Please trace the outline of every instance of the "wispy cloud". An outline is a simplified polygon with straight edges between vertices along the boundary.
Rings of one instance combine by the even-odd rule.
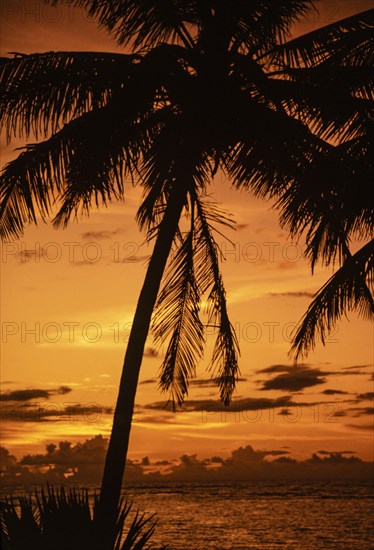
[[[346,395],[350,393],[345,391],[333,389],[327,389],[321,392],[321,393],[325,395]]]
[[[365,392],[367,393],[362,393],[357,395],[356,398],[357,400],[361,400],[363,401],[367,400],[370,401],[374,399],[374,392]]]
[[[374,415],[374,407],[352,407],[347,410],[351,412],[352,412],[354,417],[357,417]]]
[[[82,239],[90,241],[104,240],[112,238],[116,234],[120,233],[121,229],[118,229],[114,230],[91,231],[89,231],[81,234]]]
[[[183,404],[182,409],[185,412],[223,412],[231,412],[254,411],[278,408],[282,408],[300,405],[304,405],[304,403],[300,404],[292,401],[292,396],[284,396],[272,399],[270,398],[242,398],[234,399],[228,407],[224,406],[220,400],[208,399],[188,400]],[[144,406],[144,409],[155,410],[171,410],[171,405],[163,401],[157,401]]]
[[[365,431],[370,431],[374,432],[374,427],[373,423],[369,424],[346,424],[345,426],[349,428]]]
[[[343,367],[342,370],[360,370],[368,368],[372,368],[371,367],[370,365],[355,365],[353,366]]]
[[[139,385],[156,384],[157,383],[157,379],[156,378],[152,378],[150,379],[146,379],[142,381],[139,382]]]
[[[0,394],[0,401],[17,402],[26,402],[35,399],[48,399],[53,396],[60,395],[64,395],[71,392],[72,388],[65,386],[61,386],[56,389],[29,389],[17,390],[6,392]]]
[[[56,419],[63,420],[72,421],[80,418],[88,422],[96,422],[105,414],[111,414],[113,410],[111,407],[107,407],[92,403],[86,405],[77,403],[71,404],[55,402],[42,403],[25,403],[21,405],[15,404],[2,405],[0,408],[0,419],[4,422],[10,421],[23,422],[44,422],[50,420],[56,421]]]
[[[198,387],[207,388],[205,387],[212,388],[216,388],[217,384],[214,380],[210,379],[194,379],[190,381],[190,386],[194,387]],[[248,380],[245,378],[238,378],[238,382],[244,382]]]
[[[272,297],[280,297],[299,298],[304,298],[304,297],[308,298],[312,298],[314,295],[313,293],[305,291],[290,291],[286,292],[271,292],[267,294],[267,296]]]

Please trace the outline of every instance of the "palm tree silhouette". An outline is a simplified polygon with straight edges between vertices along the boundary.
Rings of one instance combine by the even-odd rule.
[[[60,207],[53,221],[56,226],[65,226],[73,216],[88,212],[92,206],[123,198],[125,175],[141,183],[145,192],[136,219],[155,244],[137,305],[125,358],[99,501],[110,522],[118,503],[127,453],[135,396],[145,343],[153,313],[155,341],[170,339],[161,371],[160,388],[169,392],[173,404],[182,404],[204,346],[204,326],[200,318],[201,297],[208,292],[209,320],[218,329],[211,367],[223,402],[228,405],[238,377],[238,344],[227,314],[225,291],[219,268],[219,252],[212,233],[215,223],[230,224],[226,215],[203,197],[216,170],[223,170],[236,188],[251,190],[255,195],[274,199],[282,222],[294,236],[305,232],[312,267],[320,257],[329,264],[338,256],[343,265],[313,303],[295,338],[296,355],[313,347],[316,329],[323,334],[346,308],[359,307],[372,314],[373,302],[366,284],[373,267],[373,244],[364,246],[358,256],[350,254],[348,244],[352,235],[365,239],[372,227],[373,212],[366,201],[370,162],[369,139],[371,86],[368,48],[373,11],[365,12],[287,42],[291,28],[314,4],[308,0],[201,1],[65,0],[67,4],[83,7],[124,46],[132,46],[132,55],[83,52],[49,52],[1,60],[1,119],[8,137],[33,135],[46,140],[25,146],[19,157],[4,167],[1,183],[0,232],[6,238],[21,236],[24,224],[50,217],[55,203]],[[179,224],[182,213],[188,217],[189,230],[182,233]],[[176,253],[168,263],[173,245]]]

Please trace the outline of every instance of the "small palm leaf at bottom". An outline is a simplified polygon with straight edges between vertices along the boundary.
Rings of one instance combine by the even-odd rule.
[[[35,492],[35,496],[21,497],[17,502],[11,498],[0,503],[0,514],[1,548],[5,550],[27,550],[31,549],[46,550],[64,550],[68,549],[73,550],[147,550],[154,549],[163,550],[167,547],[154,546],[150,541],[154,533],[156,525],[154,515],[147,517],[137,511],[131,521],[129,516],[133,504],[122,501],[119,505],[113,533],[101,533],[98,511],[99,499],[95,497],[92,509],[92,513],[87,490],[79,490],[71,489],[66,492],[64,488],[58,489],[48,486],[47,491],[43,489]]]
[[[299,357],[307,356],[310,350],[314,349],[318,334],[323,344],[326,342],[326,336],[346,311],[355,310],[363,317],[369,319],[374,317],[374,302],[372,294],[374,271],[374,238],[353,255],[349,256],[340,268],[327,282],[316,295],[296,330],[290,354],[294,356],[296,361]]]

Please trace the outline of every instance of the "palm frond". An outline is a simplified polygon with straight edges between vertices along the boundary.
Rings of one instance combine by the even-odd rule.
[[[46,141],[27,146],[19,156],[5,166],[1,176],[0,189],[1,206],[0,213],[0,233],[2,237],[19,236],[25,223],[37,221],[37,211],[44,221],[50,214],[52,205],[59,197],[62,202],[56,219],[57,223],[66,223],[73,212],[77,213],[80,206],[85,212],[93,201],[97,206],[101,200],[104,205],[113,196],[119,199],[123,194],[123,183],[122,174],[125,169],[131,170],[131,155],[135,154],[125,149],[127,144],[123,142],[124,129],[117,126],[112,116],[108,112],[108,107],[89,113],[69,123]],[[102,142],[97,140],[97,135],[101,135]]]
[[[374,302],[372,294],[374,279],[374,240],[372,240],[353,255],[347,257],[341,268],[332,276],[316,295],[296,330],[290,353],[297,359],[305,356],[315,347],[318,336],[324,345],[328,334],[332,330],[336,323],[347,311],[356,310],[363,317],[369,319],[374,316]]]
[[[115,38],[119,44],[130,45],[134,48],[155,46],[163,42],[182,43],[189,48],[194,44],[187,25],[196,21],[194,6],[194,2],[185,2],[181,0],[165,0],[161,2],[155,2],[151,0],[102,0],[98,1],[86,0],[46,0],[54,6],[60,1],[85,9],[90,16],[97,18],[100,26],[106,28]]]
[[[329,153],[319,155],[301,180],[295,182],[280,194],[275,206],[280,212],[280,224],[289,230],[293,238],[306,232],[306,254],[310,259],[312,270],[320,257],[327,266],[339,256],[341,262],[348,255],[350,239],[355,238],[360,240],[370,238],[374,220],[374,210],[371,199],[371,184],[373,172],[373,148],[370,140],[361,137],[330,149]]]
[[[266,54],[278,44],[283,44],[291,32],[292,25],[314,8],[314,2],[310,0],[278,0],[278,2],[257,0],[249,2],[245,0],[238,0],[234,2],[227,0],[223,3],[226,8],[224,12],[226,24],[229,28],[232,39],[231,51],[244,51],[251,54],[256,58],[261,57]]]
[[[372,106],[371,95],[373,91],[373,75],[368,76],[368,71],[357,71],[352,68],[351,80],[344,80],[345,70],[339,72],[335,71],[336,80],[332,80],[322,75],[305,75],[310,70],[303,70],[304,76],[293,75],[292,80],[272,79],[269,83],[270,94],[273,99],[283,106],[288,115],[294,119],[299,120],[307,127],[311,129],[319,138],[337,143],[363,135],[366,131],[371,119]],[[360,89],[365,97],[355,97],[355,89]],[[357,72],[361,73],[363,82],[361,86],[358,80],[356,80]],[[341,80],[339,85],[339,76]]]
[[[52,174],[60,175],[60,163],[53,164],[53,159],[43,144],[28,146],[25,151],[20,154],[17,159],[6,164],[2,172],[0,182],[0,235],[3,240],[22,235],[25,223],[37,223],[38,214],[43,221],[49,216],[54,202],[58,194],[58,190],[53,182]]]
[[[200,39],[204,40],[204,34],[210,30],[212,21],[216,29],[220,29],[220,39],[226,41],[228,37],[234,50],[244,47],[252,52],[264,53],[289,36],[291,24],[314,7],[312,0],[280,0],[274,1],[253,0],[249,2],[245,0],[210,2],[195,0],[165,0],[161,3],[150,0],[102,0],[98,1],[86,0],[45,0],[55,5],[60,1],[85,9],[91,17],[96,17],[100,25],[111,32],[119,44],[131,44],[134,48],[153,47],[161,43],[183,44],[187,48],[193,48]]]
[[[163,286],[156,305],[152,328],[156,345],[163,343],[167,337],[171,336],[161,369],[160,382],[160,388],[164,391],[170,391],[171,400],[174,408],[181,405],[188,390],[188,382],[194,376],[197,362],[203,355],[204,329],[199,316],[200,304],[200,295],[196,280],[193,258],[194,252],[193,227],[182,240],[171,263],[168,268]]]
[[[48,52],[4,59],[0,67],[0,128],[5,127],[8,141],[13,135],[28,138],[31,132],[38,138],[56,132],[68,121],[96,108],[106,106],[111,98],[125,86],[133,73],[139,56],[93,52]]]
[[[374,10],[368,10],[323,27],[277,46],[270,55],[271,62],[283,66],[298,68],[303,66],[311,67],[337,55],[346,60],[347,64],[354,65],[364,63],[368,65],[372,64],[373,48],[373,29]]]
[[[214,379],[220,389],[220,396],[225,406],[229,404],[239,376],[238,358],[239,354],[239,343],[233,327],[229,319],[227,307],[226,294],[221,273],[219,268],[218,249],[212,233],[212,220],[225,225],[230,225],[230,220],[211,204],[206,205],[196,195],[194,199],[197,213],[196,220],[196,263],[199,267],[196,278],[200,282],[202,293],[211,288],[207,301],[208,325],[216,327],[217,333],[212,359],[209,367],[213,374]]]
[[[309,128],[300,121],[292,119],[286,112],[271,109],[265,105],[251,103],[241,105],[241,119],[236,130],[236,143],[229,150],[223,154],[225,161],[225,169],[237,188],[251,189],[258,197],[274,197],[284,192],[293,182],[301,179],[310,166],[322,153],[330,150],[331,146],[313,134]]]
[[[374,78],[374,70],[372,66],[336,64],[334,59],[330,59],[314,67],[298,69],[285,69],[281,74],[290,81],[297,83],[299,85],[294,87],[297,90],[299,86],[308,85],[325,92],[327,100],[332,98],[327,95],[329,91],[335,100],[341,103],[344,98],[347,103],[350,97],[355,97],[370,100],[374,100],[374,92],[373,88]]]
[[[239,371],[237,362],[239,351],[237,338],[228,317],[225,290],[219,268],[218,249],[213,237],[213,232],[217,224],[232,227],[232,219],[212,202],[205,203],[195,190],[190,190],[191,202],[190,208],[191,228],[186,234],[178,233],[175,243],[176,248],[175,253],[169,264],[157,302],[152,323],[152,332],[157,346],[169,339],[168,346],[161,369],[160,386],[163,391],[169,391],[173,407],[180,406],[188,392],[189,380],[194,376],[198,361],[202,358],[205,340],[205,330],[200,317],[200,308],[202,296],[209,290],[208,303],[208,325],[214,324],[218,330],[212,358],[209,369],[213,372],[213,377],[220,389],[223,402],[227,405],[235,388]]]

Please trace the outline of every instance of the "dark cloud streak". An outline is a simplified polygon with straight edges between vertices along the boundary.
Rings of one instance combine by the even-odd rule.
[[[66,386],[60,386],[59,388],[50,390],[42,389],[32,389],[16,390],[0,394],[0,401],[15,402],[25,402],[30,401],[34,399],[45,399],[47,400],[56,395],[64,395],[71,392],[73,390]]]

